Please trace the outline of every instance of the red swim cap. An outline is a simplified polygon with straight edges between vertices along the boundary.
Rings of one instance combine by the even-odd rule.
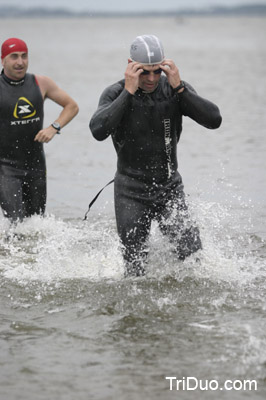
[[[16,38],[10,38],[3,42],[1,49],[1,59],[3,59],[8,55],[15,52],[23,52],[28,53],[28,49],[26,44],[23,40]]]

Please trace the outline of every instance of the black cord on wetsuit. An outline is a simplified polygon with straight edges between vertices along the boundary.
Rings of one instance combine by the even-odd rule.
[[[103,190],[110,184],[114,182],[114,179],[113,179],[105,185],[97,194],[89,204],[87,212],[86,212],[84,217],[83,220],[83,221],[87,220],[87,215],[89,212],[91,207],[97,199]]]

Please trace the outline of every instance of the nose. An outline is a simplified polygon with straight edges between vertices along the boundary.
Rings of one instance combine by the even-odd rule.
[[[18,56],[17,60],[16,60],[19,65],[20,63],[20,65],[24,63],[24,60],[22,56]]]
[[[155,76],[154,72],[150,72],[148,76],[149,81],[152,82],[155,80]]]

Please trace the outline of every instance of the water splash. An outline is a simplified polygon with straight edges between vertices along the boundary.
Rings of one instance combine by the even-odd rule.
[[[5,278],[17,280],[21,283],[31,281],[57,282],[70,279],[86,279],[94,281],[105,279],[123,279],[123,262],[119,248],[119,243],[114,218],[101,213],[97,218],[84,222],[80,220],[62,220],[50,215],[44,218],[35,216],[11,228],[7,220],[0,219],[0,224],[4,233],[0,238],[0,269]],[[203,247],[201,251],[182,262],[176,260],[174,250],[160,232],[155,222],[152,226],[150,240],[150,254],[147,266],[147,277],[151,279],[160,279],[170,275],[181,281],[187,278],[198,279],[207,279],[217,282],[244,285],[265,276],[265,241],[257,235],[252,224],[249,211],[242,205],[239,209],[217,203],[210,203],[199,201],[195,203],[190,202],[192,217],[196,220],[201,232]]]
[[[118,240],[113,233],[114,229],[110,221],[104,220],[88,224],[81,221],[64,221],[51,215],[44,218],[35,216],[9,229],[0,240],[1,251],[0,266],[6,278],[18,280],[20,283],[37,280],[50,282],[71,279],[87,279],[96,280],[110,277],[114,280],[122,274],[122,262],[118,247]]]

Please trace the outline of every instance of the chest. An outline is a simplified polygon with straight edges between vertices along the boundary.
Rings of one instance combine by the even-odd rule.
[[[158,98],[147,95],[140,97],[135,96],[132,100],[132,102],[124,119],[124,126],[126,127],[126,131],[131,133],[131,135],[137,134],[135,135],[153,136],[151,137],[157,136],[161,137],[162,131],[164,131],[166,124],[170,135],[175,132],[181,121],[181,115],[178,104],[173,98],[164,98],[160,97]]]
[[[22,120],[26,119],[31,118],[37,115],[40,116],[42,113],[43,105],[43,101],[41,93],[39,88],[33,80],[29,79],[23,84],[25,85],[17,86],[10,85],[2,80],[1,79],[0,86],[0,114],[2,118],[9,120],[15,119],[16,120]]]

